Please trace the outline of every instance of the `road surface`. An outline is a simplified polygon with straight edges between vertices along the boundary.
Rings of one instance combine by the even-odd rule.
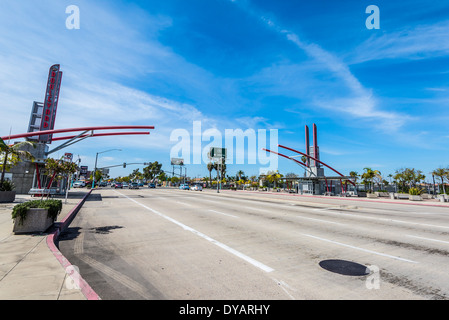
[[[318,299],[449,299],[449,208],[297,196],[224,191],[218,194],[214,190],[194,191],[159,188],[155,189],[143,188],[136,190],[103,188],[93,192],[67,230],[60,236],[59,248],[102,299],[148,300],[259,299],[265,300]]]

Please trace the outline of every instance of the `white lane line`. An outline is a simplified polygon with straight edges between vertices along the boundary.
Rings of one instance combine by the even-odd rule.
[[[362,248],[346,244],[345,244],[331,240],[307,234],[302,234],[302,235],[323,241],[342,246],[361,251],[390,258],[397,260],[413,263],[418,263],[418,262],[411,260],[406,259],[395,256],[390,255]]]
[[[179,226],[185,230],[189,231],[206,240],[212,243],[234,255],[242,259],[256,267],[268,273],[275,270],[258,261],[224,244],[200,232],[178,221],[155,210],[119,192],[115,191],[119,194],[125,197],[129,200],[156,214],[165,219]]]
[[[381,221],[390,222],[394,222],[398,223],[414,225],[430,227],[442,228],[449,229],[449,226],[436,225],[430,224],[421,223],[405,221],[401,220],[384,218],[365,216],[353,214],[345,214],[338,212],[333,212],[327,209],[314,209],[314,211],[322,211],[330,214],[344,216],[342,217],[355,218],[360,218],[364,219]]]
[[[184,202],[176,201],[175,202],[179,204],[188,206],[192,206],[193,205]]]
[[[345,224],[331,221],[319,219],[307,217],[296,215],[292,216],[295,218],[310,220],[320,222],[334,224],[343,226],[347,224]],[[249,207],[244,207],[247,209],[260,211],[269,212],[274,212],[266,209],[262,209]]]
[[[422,237],[411,235],[406,235],[406,236],[415,238],[425,240],[437,242],[442,243],[449,244],[449,242],[447,241],[445,241],[434,239]]]
[[[290,294],[288,290],[285,288],[287,288],[293,291],[298,291],[292,288],[287,284],[283,281],[282,280],[278,281],[277,279],[273,278],[271,279],[278,284],[285,293],[289,296],[291,300],[296,300],[294,296]]]
[[[214,210],[210,210],[208,211],[223,215],[235,218],[239,218],[238,217],[233,215],[221,212]]]

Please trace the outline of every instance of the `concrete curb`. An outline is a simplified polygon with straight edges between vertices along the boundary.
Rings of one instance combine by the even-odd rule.
[[[88,197],[92,192],[92,188],[83,198],[67,215],[60,223],[56,225],[56,230],[47,236],[46,240],[47,244],[50,250],[66,271],[74,283],[78,285],[82,293],[86,298],[88,300],[102,300],[98,295],[81,276],[78,272],[68,260],[61,253],[56,245],[58,239],[60,234],[64,231],[78,212]]]

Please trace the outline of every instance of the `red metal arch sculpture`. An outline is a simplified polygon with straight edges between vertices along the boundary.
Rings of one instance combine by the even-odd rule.
[[[148,132],[120,132],[97,134],[93,134],[93,131],[100,130],[109,130],[132,129],[154,129],[154,126],[100,126],[96,127],[85,127],[77,128],[61,129],[32,132],[25,133],[6,136],[0,137],[4,140],[12,140],[29,137],[44,135],[72,132],[88,131],[92,131],[92,136],[101,136],[116,135],[139,134],[151,134]],[[59,140],[72,139],[78,136],[69,136],[67,137],[54,138],[53,140]],[[87,133],[85,136],[89,136]]]
[[[272,153],[276,154],[283,157],[293,161],[300,165],[305,167],[307,168],[308,166],[304,163],[295,159],[292,158],[286,155],[272,151],[268,149],[263,148],[262,150]]]
[[[325,163],[307,154],[291,148],[282,145],[278,145],[278,147],[292,151],[302,155],[323,165],[335,172],[342,177],[344,177],[344,175]],[[262,149],[265,151],[273,153],[281,156],[290,160],[292,160],[299,164],[303,166],[308,167],[307,164],[304,163],[285,155],[266,149]],[[346,180],[348,181],[354,186],[356,186],[354,182],[350,180]]]

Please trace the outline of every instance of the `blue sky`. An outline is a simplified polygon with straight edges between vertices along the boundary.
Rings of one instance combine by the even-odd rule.
[[[278,130],[278,143],[304,152],[304,126],[317,124],[321,159],[346,174],[353,170],[362,173],[364,166],[379,170],[385,176],[399,168],[412,167],[427,173],[436,168],[449,166],[449,1],[443,1],[248,1],[231,0],[157,1],[61,1],[1,0],[0,5],[0,126],[3,135],[26,132],[33,101],[43,101],[49,66],[59,63],[64,74],[55,128],[113,125],[153,125],[157,128],[148,136],[91,138],[63,150],[80,156],[83,164],[93,168],[96,153],[115,148],[124,150],[99,154],[99,167],[122,163],[160,161],[165,169],[170,171],[170,153],[177,142],[169,139],[175,130],[185,130],[193,136],[193,121],[200,121],[202,132],[214,129],[224,136],[226,129]],[[71,4],[80,8],[80,30],[66,29],[66,8]],[[369,15],[364,10],[373,3],[380,9],[380,29],[367,29],[365,23]],[[257,175],[262,164],[227,165],[229,175],[241,169],[248,175]],[[278,162],[279,172],[303,174],[303,169],[282,157]],[[206,163],[187,165],[188,175],[207,176]],[[142,165],[110,170],[112,176],[125,175]],[[234,155],[243,152],[249,157],[248,148],[234,150]],[[201,147],[207,149],[211,141],[203,141]]]

